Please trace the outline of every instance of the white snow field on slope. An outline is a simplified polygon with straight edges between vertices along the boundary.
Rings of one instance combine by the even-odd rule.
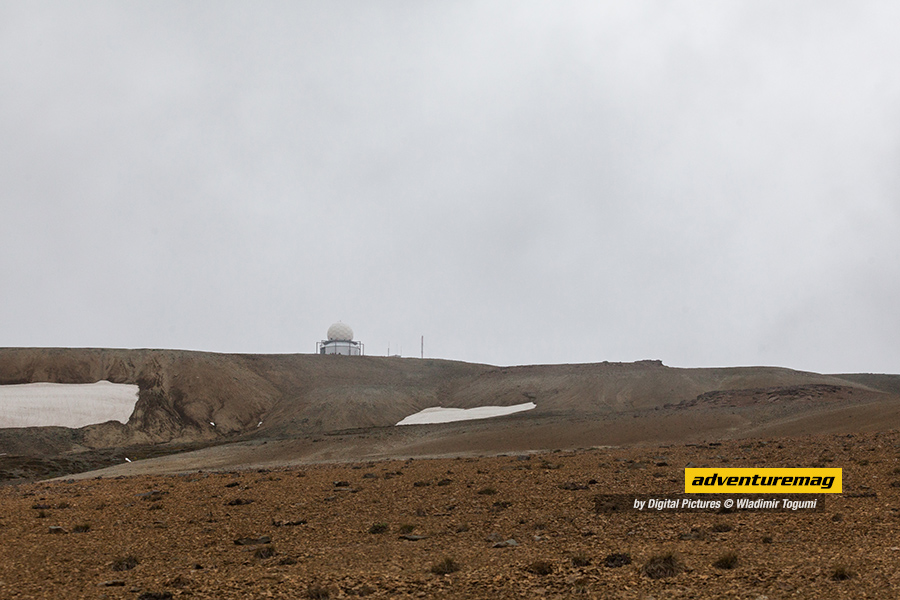
[[[0,385],[0,428],[48,426],[60,426],[74,428],[114,420],[126,423],[130,416],[138,399],[139,386],[131,384],[114,384],[107,380],[89,384],[70,384],[40,383]]]
[[[433,424],[498,417],[533,409],[537,406],[532,401],[521,404],[506,407],[492,406],[486,406],[468,409],[434,407],[424,409],[417,413],[406,417],[395,425]]]

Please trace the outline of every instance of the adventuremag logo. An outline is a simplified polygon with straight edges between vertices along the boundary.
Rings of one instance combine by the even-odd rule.
[[[842,468],[685,468],[685,493],[842,493]]]

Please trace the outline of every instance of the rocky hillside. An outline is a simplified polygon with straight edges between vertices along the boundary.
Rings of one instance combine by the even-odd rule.
[[[44,455],[75,450],[129,447],[156,444],[217,444],[238,439],[294,439],[334,432],[391,427],[403,418],[425,408],[437,406],[464,408],[534,402],[538,408],[516,416],[496,420],[499,426],[509,422],[601,422],[631,414],[645,422],[652,411],[658,424],[646,432],[652,438],[675,423],[687,423],[703,410],[708,422],[732,429],[795,420],[811,411],[836,410],[851,404],[878,402],[900,407],[900,376],[861,375],[832,376],[767,367],[696,369],[669,368],[658,361],[502,367],[442,360],[386,357],[351,357],[311,355],[244,355],[164,350],[68,349],[7,349],[0,349],[0,384],[40,382],[87,383],[103,380],[139,385],[139,399],[127,424],[110,422],[73,430],[61,428],[0,429],[0,452],[19,455]]]

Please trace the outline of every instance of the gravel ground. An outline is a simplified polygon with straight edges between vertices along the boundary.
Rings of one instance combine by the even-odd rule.
[[[0,598],[347,598],[692,598],[897,598],[900,592],[900,431],[883,433],[786,438],[661,447],[602,448],[508,456],[314,465],[281,469],[93,479],[23,484],[0,489]],[[634,497],[683,498],[685,464],[700,467],[778,467],[823,466],[843,468],[844,493],[815,495],[818,509],[791,511],[633,511]]]

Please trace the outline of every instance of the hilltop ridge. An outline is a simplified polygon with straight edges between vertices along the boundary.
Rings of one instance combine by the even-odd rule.
[[[308,354],[227,354],[174,350],[0,348],[0,384],[43,382],[90,383],[101,380],[139,385],[139,397],[128,423],[107,422],[76,429],[38,427],[0,430],[0,452],[22,456],[47,456],[125,448],[166,446],[178,449],[267,441],[328,439],[314,454],[347,458],[381,452],[453,454],[477,448],[500,453],[506,448],[527,449],[688,440],[698,436],[734,438],[776,432],[787,435],[897,426],[900,422],[900,375],[826,375],[775,367],[673,368],[654,360],[623,363],[536,365],[503,367],[446,360],[364,356],[349,357]],[[510,406],[533,401],[537,408],[517,415],[460,424],[414,426],[413,431],[397,432],[393,426],[406,416],[430,407],[472,408],[485,405]]]

